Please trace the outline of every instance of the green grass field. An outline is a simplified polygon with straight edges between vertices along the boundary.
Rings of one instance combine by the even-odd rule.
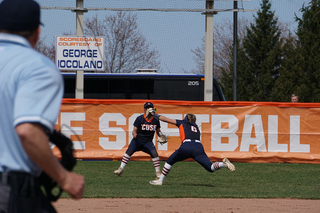
[[[85,176],[86,181],[85,198],[187,198],[285,198],[308,199],[320,199],[320,165],[314,164],[261,163],[233,163],[236,167],[236,172],[231,172],[225,168],[212,173],[208,172],[196,162],[179,162],[174,164],[170,172],[164,181],[164,185],[160,186],[154,186],[149,184],[149,180],[154,180],[156,176],[152,162],[136,161],[130,161],[126,167],[122,177],[115,176],[112,172],[119,167],[121,161],[78,161],[74,171]],[[165,162],[161,160],[161,169]],[[62,197],[68,197],[64,192]]]

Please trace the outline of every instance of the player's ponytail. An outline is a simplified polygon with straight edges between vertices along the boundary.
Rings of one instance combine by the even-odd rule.
[[[196,116],[193,114],[189,113],[185,116],[190,123],[195,123],[196,121]]]

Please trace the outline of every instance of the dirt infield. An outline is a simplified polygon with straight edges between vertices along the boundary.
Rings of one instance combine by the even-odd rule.
[[[78,212],[93,213],[104,213],[108,212],[113,213],[210,213],[281,213],[318,213],[320,208],[320,200],[308,200],[286,199],[204,199],[198,198],[166,199],[161,199],[117,198],[111,199],[82,199],[78,201],[70,199],[59,199],[54,205],[59,213],[74,213]]]

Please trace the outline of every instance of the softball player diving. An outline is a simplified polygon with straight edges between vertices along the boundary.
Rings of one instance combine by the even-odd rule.
[[[211,163],[211,162],[205,152],[200,140],[200,132],[198,127],[196,123],[196,116],[192,114],[187,114],[183,120],[176,120],[168,118],[162,115],[156,115],[153,110],[148,110],[147,114],[149,113],[159,120],[176,125],[179,129],[181,142],[182,142],[181,146],[169,157],[165,164],[161,174],[160,178],[149,182],[153,185],[162,185],[164,179],[170,171],[173,164],[179,161],[182,161],[189,158],[193,159],[203,166],[208,172],[213,172],[222,168],[227,168],[231,171],[235,171],[235,166],[226,158],[221,162],[217,162]]]

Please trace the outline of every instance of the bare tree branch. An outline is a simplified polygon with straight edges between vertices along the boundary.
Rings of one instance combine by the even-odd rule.
[[[47,38],[42,38],[40,39],[39,39],[36,46],[35,45],[35,49],[39,52],[43,54],[53,61],[55,61],[55,47],[54,43],[48,44],[45,43],[45,39]]]
[[[214,25],[214,75],[217,79],[221,76],[222,68],[230,72],[229,67],[229,62],[232,61],[232,57],[233,37],[233,21],[228,19],[218,23]],[[197,68],[191,71],[194,73],[204,73],[205,53],[204,54],[205,48],[205,38],[203,38],[201,46],[191,51],[194,55],[193,60],[197,63]],[[242,42],[244,37],[246,36],[246,30],[250,23],[248,19],[243,17],[238,20],[238,27],[237,25],[238,31],[237,33],[238,37],[238,42],[239,48],[243,46]],[[279,28],[281,31],[281,36],[284,42],[288,38],[292,37],[297,38],[295,34],[290,33],[289,28],[291,24],[283,22],[278,22]]]
[[[229,62],[231,59],[231,49],[233,42],[233,21],[229,20],[225,20],[214,25],[214,76],[218,79],[221,74],[222,67],[227,70],[229,70]],[[192,70],[193,73],[204,73],[205,53],[204,54],[205,48],[205,38],[202,38],[202,46],[190,51],[195,54],[193,58],[197,65],[196,69]],[[238,22],[238,32],[239,46],[242,46],[242,40],[246,34],[246,28],[249,24],[248,20],[244,18],[240,18]]]
[[[115,15],[106,16],[104,20],[99,20],[97,16],[85,21],[85,34],[95,36],[105,36],[106,42],[106,68],[105,72],[112,73],[131,73],[137,71],[135,70],[140,68],[151,69],[160,69],[159,53],[155,49],[151,49],[151,45],[142,34],[138,28],[137,21],[137,15],[135,14],[123,12],[119,12]]]

